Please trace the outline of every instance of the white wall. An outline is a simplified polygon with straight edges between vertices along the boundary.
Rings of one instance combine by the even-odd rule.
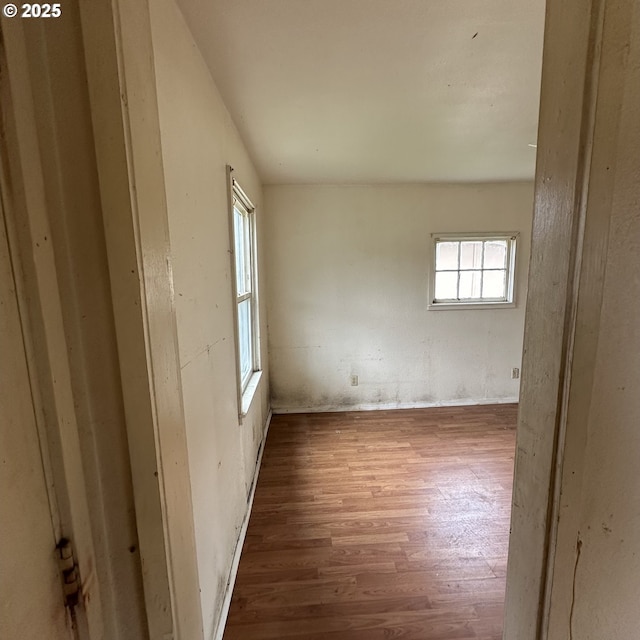
[[[319,186],[266,186],[266,241],[272,402],[274,410],[330,409],[517,401],[519,380],[511,380],[511,368],[520,367],[533,192],[531,183],[475,185]],[[430,233],[450,231],[520,231],[515,309],[432,311],[427,310]],[[359,375],[359,387],[350,386],[350,375]]]
[[[262,257],[262,186],[207,68],[174,0],[157,0],[150,4],[155,55],[159,109],[173,264],[179,347],[190,469],[205,638],[211,638],[215,631],[236,543],[247,507],[247,498],[268,413],[268,377],[264,374],[248,414],[239,425],[235,381],[234,327],[229,248],[226,164],[234,166],[234,175],[257,207],[259,253]],[[262,343],[262,363],[265,371],[268,367],[266,344]],[[261,308],[262,333],[266,336],[266,312]]]

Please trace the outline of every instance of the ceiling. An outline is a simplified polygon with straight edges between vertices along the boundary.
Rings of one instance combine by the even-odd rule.
[[[523,180],[533,179],[537,125],[545,0],[177,0],[265,184],[439,182]]]

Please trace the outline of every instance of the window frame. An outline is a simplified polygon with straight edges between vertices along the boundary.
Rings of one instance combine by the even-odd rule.
[[[238,182],[231,174],[233,169],[227,166],[229,190],[228,204],[229,215],[230,260],[231,264],[236,370],[236,381],[239,417],[244,417],[248,412],[262,374],[260,354],[259,293],[257,258],[256,208]],[[248,239],[243,237],[245,261],[244,270],[249,281],[249,291],[238,292],[238,269],[236,251],[236,228],[235,224],[236,208],[246,217],[248,224]],[[250,326],[251,370],[247,376],[242,375],[240,323],[240,305],[247,300],[250,300]]]
[[[516,308],[516,302],[515,289],[517,248],[519,232],[449,232],[447,233],[432,233],[430,245],[430,262],[428,296],[428,310],[471,310]],[[506,272],[506,300],[485,298],[475,301],[471,299],[454,300],[450,299],[439,301],[435,300],[436,263],[436,247],[439,242],[489,241],[492,240],[502,240],[507,241]]]

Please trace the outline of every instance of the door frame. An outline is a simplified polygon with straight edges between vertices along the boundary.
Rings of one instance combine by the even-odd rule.
[[[148,0],[81,0],[79,4],[87,75],[109,267],[136,508],[136,519],[144,565],[143,579],[151,639],[202,640],[203,629],[190,478],[179,357],[167,207],[161,147],[153,49]]]
[[[85,170],[96,173],[110,281],[111,297],[128,451],[117,453],[130,468],[139,548],[131,546],[131,554],[139,553],[146,631],[151,640],[197,640],[203,636],[184,416],[180,383],[172,279],[149,20],[147,1],[82,0],[77,7],[64,8],[65,16],[73,15],[68,34],[79,44],[86,75],[79,75],[69,95],[88,95],[95,159]],[[63,295],[61,283],[65,276],[56,262],[67,248],[51,233],[57,210],[52,205],[50,174],[43,151],[47,144],[63,145],[63,140],[43,136],[43,127],[56,131],[47,107],[36,100],[43,86],[55,88],[56,64],[64,63],[52,40],[51,21],[3,20],[0,95],[2,103],[2,183],[12,263],[21,283],[18,299],[30,342],[27,346],[30,373],[37,395],[38,425],[52,462],[46,484],[57,489],[51,498],[56,539],[71,538],[82,583],[82,598],[76,614],[79,639],[112,638],[109,628],[115,615],[110,594],[119,587],[109,580],[121,572],[104,539],[92,532],[91,509],[108,494],[89,492],[86,473],[93,463],[87,456],[86,441],[94,425],[78,423],[70,361],[71,327],[65,324],[65,306],[76,302]],[[97,571],[98,559],[109,568],[108,576]],[[114,531],[120,523],[107,521],[103,524]]]
[[[36,124],[36,106],[33,99],[27,50],[22,27],[8,28],[3,24],[0,64],[5,71],[0,79],[0,98],[3,116],[0,149],[0,187],[10,258],[15,280],[17,299],[49,502],[54,539],[59,542],[65,539],[72,540],[75,560],[81,575],[90,575],[95,562],[95,541],[91,531],[90,512],[68,360],[68,345],[64,327],[59,283],[55,260]],[[100,638],[104,623],[100,592],[102,585],[97,581],[81,593],[80,605],[71,612],[77,638]]]
[[[579,492],[584,459],[603,291],[616,154],[612,133],[617,128],[623,83],[611,84],[614,73],[624,74],[621,65],[612,71],[602,66],[602,49],[614,47],[605,30],[606,0],[547,0],[528,298],[526,309],[521,391],[518,421],[505,611],[504,639],[545,640],[550,637],[565,637],[571,622],[574,571],[581,552],[576,522]],[[598,130],[606,118],[607,132]]]

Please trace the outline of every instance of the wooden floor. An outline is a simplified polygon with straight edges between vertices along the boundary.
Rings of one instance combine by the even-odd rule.
[[[396,638],[422,640],[497,640],[501,639],[517,405],[488,406],[276,416],[272,420],[228,619],[224,639],[375,640]]]

